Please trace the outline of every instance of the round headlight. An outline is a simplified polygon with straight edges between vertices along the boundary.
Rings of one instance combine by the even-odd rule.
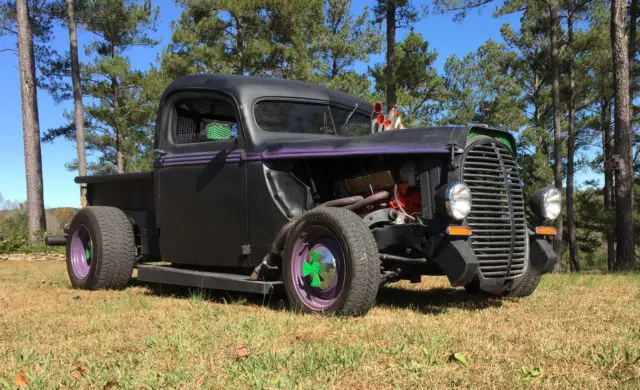
[[[561,215],[562,196],[559,190],[554,187],[546,187],[535,192],[531,198],[530,205],[534,213],[540,217],[549,220],[555,220]]]
[[[472,201],[471,191],[466,184],[459,182],[449,183],[445,192],[445,204],[448,215],[457,220],[462,220],[468,215],[471,209]]]

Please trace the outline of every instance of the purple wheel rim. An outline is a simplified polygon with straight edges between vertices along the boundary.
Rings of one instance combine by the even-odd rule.
[[[344,255],[341,244],[329,230],[323,227],[315,226],[310,226],[302,232],[294,245],[290,266],[295,291],[300,300],[310,309],[316,311],[323,311],[328,309],[337,301],[343,288],[345,279],[345,266]],[[315,263],[311,252],[315,252],[315,259],[318,264],[314,270],[319,272],[309,274],[305,272]]]
[[[76,277],[80,279],[85,279],[89,273],[93,256],[93,245],[90,233],[84,225],[81,225],[72,235],[70,247],[70,258],[72,269]]]

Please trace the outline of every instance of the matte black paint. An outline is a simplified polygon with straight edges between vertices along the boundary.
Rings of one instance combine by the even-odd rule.
[[[208,269],[222,268],[248,270],[262,261],[282,226],[317,203],[345,195],[333,193],[332,180],[351,173],[389,167],[411,160],[418,162],[418,179],[422,193],[424,226],[412,225],[373,229],[381,249],[402,246],[436,256],[436,261],[457,285],[464,282],[478,268],[473,253],[466,242],[454,241],[439,246],[442,235],[438,233],[448,221],[436,217],[433,197],[440,185],[456,179],[457,171],[470,127],[442,127],[385,132],[359,137],[267,132],[260,129],[253,116],[253,106],[261,99],[283,99],[322,103],[351,108],[358,104],[358,111],[367,115],[373,110],[370,103],[348,95],[305,83],[264,78],[218,75],[195,75],[176,80],[166,90],[160,102],[156,124],[154,172],[134,174],[78,177],[75,182],[88,184],[90,204],[120,207],[129,215],[137,228],[138,242],[142,256],[186,266],[190,265]],[[174,118],[173,101],[191,97],[212,97],[226,100],[235,106],[239,137],[231,140],[178,145],[172,143],[170,136]],[[208,273],[180,268],[162,268],[140,265],[143,280],[210,287],[247,290],[252,289],[242,277]],[[513,135],[500,133],[514,142]],[[430,274],[434,272],[433,263],[429,263]]]
[[[435,257],[435,261],[447,276],[452,286],[463,286],[471,281],[478,273],[478,263],[474,253],[468,241],[463,239],[446,239],[442,241],[442,246]]]
[[[138,275],[137,280],[145,282],[190,286],[230,291],[237,291],[261,294],[271,294],[281,289],[282,282],[278,281],[252,281],[248,276],[244,275],[175,268],[175,267],[144,264],[138,264]]]
[[[536,237],[533,233],[530,237],[530,264],[534,269],[543,274],[551,272],[557,259],[557,256],[551,244],[543,237]]]

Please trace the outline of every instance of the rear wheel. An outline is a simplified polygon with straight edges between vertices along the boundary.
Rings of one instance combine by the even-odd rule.
[[[66,255],[68,274],[73,287],[83,289],[121,289],[127,286],[130,280],[136,256],[133,228],[131,223],[125,214],[119,208],[96,206],[82,208],[74,217],[69,227]]]
[[[290,304],[293,309],[309,313],[314,312],[343,315],[360,315],[365,313],[374,305],[380,282],[380,262],[375,239],[360,217],[351,211],[345,209],[320,207],[309,212],[302,216],[286,240],[283,259],[283,272],[285,288]]]

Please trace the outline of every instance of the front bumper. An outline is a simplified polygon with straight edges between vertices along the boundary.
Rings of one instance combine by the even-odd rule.
[[[479,265],[475,255],[467,239],[465,238],[446,238],[441,241],[440,247],[434,259],[443,272],[448,278],[452,286],[463,286],[471,281],[479,272]]]
[[[533,270],[539,274],[543,274],[551,272],[557,260],[557,256],[550,243],[545,239],[530,233],[529,238],[530,243],[529,256],[529,263]]]
[[[443,239],[435,252],[434,260],[448,278],[453,286],[462,286],[477,278],[481,290],[489,292],[494,291],[498,292],[504,289],[505,284],[518,280],[521,276],[512,279],[500,278],[485,278],[480,270],[478,261],[468,240],[461,238],[456,239],[447,237]],[[530,232],[528,236],[529,242],[529,254],[528,269],[524,272],[532,272],[538,274],[550,273],[556,261],[557,257],[550,243],[545,239]]]

